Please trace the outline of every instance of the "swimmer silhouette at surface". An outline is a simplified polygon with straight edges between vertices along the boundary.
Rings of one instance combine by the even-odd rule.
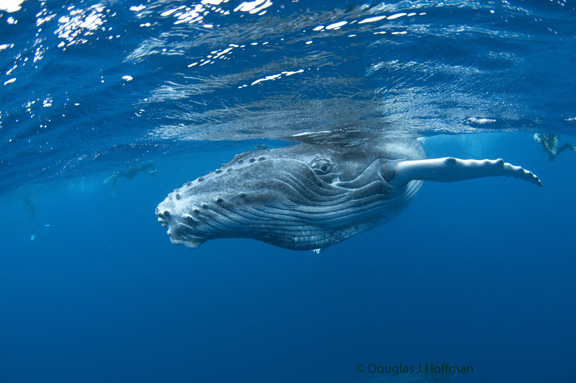
[[[562,146],[558,147],[559,136],[555,134],[550,134],[536,133],[533,137],[536,142],[542,145],[544,149],[548,152],[550,161],[554,161],[557,156],[567,149],[574,151],[576,151],[576,147],[567,142]]]
[[[141,166],[133,168],[126,170],[118,171],[113,174],[102,182],[106,183],[111,182],[111,195],[116,198],[116,185],[117,179],[123,177],[131,180],[136,177],[139,173],[145,173],[151,176],[155,176],[158,172],[156,168],[154,162],[146,162]]]

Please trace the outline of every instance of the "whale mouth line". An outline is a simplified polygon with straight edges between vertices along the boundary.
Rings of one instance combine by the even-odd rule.
[[[306,250],[327,247],[372,226],[374,222],[383,221],[382,216],[387,215],[386,221],[396,215],[412,199],[422,182],[414,182],[405,192],[389,200],[386,194],[376,193],[349,200],[334,203],[305,206],[294,201],[289,204],[283,203],[271,203],[239,208],[232,205],[215,205],[218,209],[211,208],[209,215],[196,215],[192,217],[186,213],[180,218],[176,219],[174,215],[167,217],[170,222],[168,234],[172,243],[184,245],[191,248],[196,248],[208,240],[220,238],[251,238],[274,244],[283,243],[282,247],[300,250]],[[363,187],[371,189],[378,180]],[[159,220],[166,222],[165,214],[161,214]]]
[[[241,206],[224,202],[203,204],[195,200],[183,207],[176,205],[182,201],[173,199],[159,205],[156,214],[161,225],[168,228],[168,234],[172,243],[194,248],[209,240],[219,238],[252,238],[271,243],[281,240],[287,248],[302,249],[325,247],[346,238],[359,230],[353,228],[366,226],[366,222],[376,221],[382,210],[393,206],[381,200],[386,199],[385,182],[381,178],[365,184],[357,182],[353,185],[341,186],[332,182],[326,182],[311,171],[312,177],[298,177],[287,171],[269,181],[267,187],[253,194],[278,194],[282,199]],[[196,205],[204,206],[199,213],[188,212]],[[362,177],[373,164],[372,162],[354,181]],[[275,185],[282,188],[281,193],[274,189]],[[354,192],[359,192],[358,196],[350,197]],[[371,189],[381,190],[374,194]]]

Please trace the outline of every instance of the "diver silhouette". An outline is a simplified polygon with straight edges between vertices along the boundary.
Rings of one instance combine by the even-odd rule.
[[[31,227],[31,231],[30,240],[34,241],[36,234],[35,236],[36,228],[36,224],[35,205],[33,200],[31,196],[29,195],[25,195],[22,199],[22,203],[27,214],[27,216],[29,223]]]
[[[533,137],[536,142],[542,145],[544,149],[548,152],[550,161],[554,161],[558,155],[567,149],[574,151],[576,151],[576,147],[567,142],[562,146],[558,147],[559,136],[555,134],[536,133]]]
[[[143,172],[151,176],[155,176],[158,172],[156,168],[154,162],[150,161],[143,164],[142,166],[116,172],[102,182],[106,183],[111,182],[111,196],[116,197],[116,185],[117,179],[122,177],[132,180],[138,174]]]

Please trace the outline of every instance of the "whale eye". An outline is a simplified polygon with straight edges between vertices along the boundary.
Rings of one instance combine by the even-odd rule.
[[[320,159],[315,159],[311,164],[311,166],[315,172],[316,174],[323,175],[327,174],[332,171],[332,165],[330,161],[326,159],[322,158],[318,158]]]

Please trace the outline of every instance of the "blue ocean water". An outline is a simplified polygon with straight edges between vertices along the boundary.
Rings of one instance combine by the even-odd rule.
[[[0,382],[422,382],[421,375],[371,372],[372,366],[469,365],[474,371],[453,376],[443,371],[429,382],[573,382],[576,375],[576,291],[573,243],[576,153],[564,152],[553,162],[533,138],[534,132],[560,134],[560,142],[575,143],[576,106],[576,8],[569,1],[401,1],[397,2],[315,1],[54,1],[0,1],[0,193],[2,248],[0,259]],[[194,250],[172,245],[153,213],[156,206],[175,188],[258,146],[281,147],[289,135],[336,128],[422,136],[428,157],[500,158],[534,171],[544,181],[544,189],[510,179],[483,179],[451,184],[427,183],[406,211],[391,222],[317,253],[284,250],[252,240],[227,239],[209,242]],[[118,179],[114,192],[107,178],[115,172],[140,166],[153,160],[158,173]]]

